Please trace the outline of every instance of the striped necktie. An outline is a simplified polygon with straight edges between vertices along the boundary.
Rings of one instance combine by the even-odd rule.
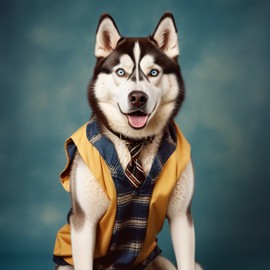
[[[142,167],[141,163],[139,159],[139,155],[141,150],[142,150],[144,144],[143,142],[139,143],[130,143],[126,141],[126,144],[129,150],[131,157],[131,159],[127,166],[125,170],[125,175],[126,175],[128,179],[135,188],[139,188],[145,179],[145,174]]]

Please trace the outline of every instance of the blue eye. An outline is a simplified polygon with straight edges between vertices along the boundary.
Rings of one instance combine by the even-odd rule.
[[[124,70],[124,69],[119,68],[119,69],[116,70],[116,74],[120,77],[122,77],[126,74]]]
[[[151,77],[157,77],[159,73],[160,72],[156,69],[152,69],[149,74]]]

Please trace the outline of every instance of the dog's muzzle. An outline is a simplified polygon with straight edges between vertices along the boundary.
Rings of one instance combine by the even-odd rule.
[[[128,100],[130,109],[128,114],[127,115],[128,121],[130,126],[135,129],[142,129],[146,124],[149,117],[149,114],[146,113],[146,107],[148,99],[148,98],[147,94],[142,91],[133,90],[128,96]]]

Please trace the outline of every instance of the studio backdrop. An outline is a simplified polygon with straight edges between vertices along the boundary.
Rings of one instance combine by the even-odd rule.
[[[107,0],[56,1],[46,0],[5,0],[0,2],[0,129],[0,167],[1,171],[0,190],[0,259],[1,269],[53,269],[52,254],[56,231],[65,223],[70,204],[69,194],[65,192],[60,183],[59,174],[65,165],[64,141],[79,127],[89,119],[91,111],[88,105],[86,91],[88,83],[92,76],[95,59],[94,55],[95,33],[100,14],[108,13],[113,16],[123,36],[146,36],[152,33],[163,12],[170,11],[174,14],[179,34],[180,50],[179,60],[186,87],[186,100],[176,120],[192,147],[192,154],[195,170],[195,188],[192,210],[196,232],[196,259],[208,270],[270,270],[270,213],[269,192],[270,188],[269,129],[270,102],[269,49],[270,2],[266,0],[204,0],[152,0],[137,1]],[[175,262],[167,222],[159,238],[159,244],[165,256]]]

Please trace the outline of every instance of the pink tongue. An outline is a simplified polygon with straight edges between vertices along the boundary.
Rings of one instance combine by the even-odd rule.
[[[137,116],[133,115],[135,116],[128,115],[128,120],[130,125],[134,128],[140,128],[144,127],[145,123],[146,124],[148,118],[147,114],[146,116]]]

